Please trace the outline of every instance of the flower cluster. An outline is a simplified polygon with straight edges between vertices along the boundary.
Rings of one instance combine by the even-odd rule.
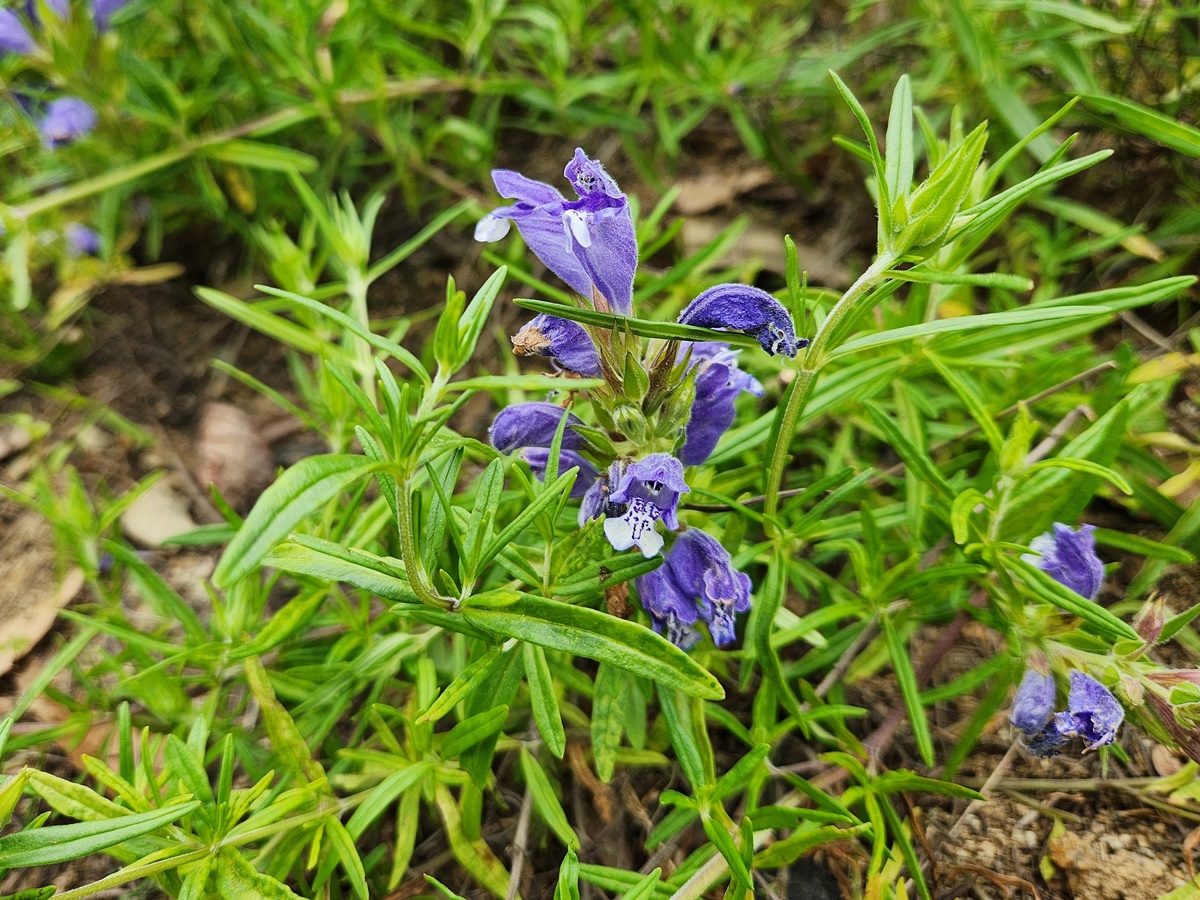
[[[1091,676],[1074,669],[1068,672],[1070,684],[1066,711],[1055,711],[1056,687],[1052,676],[1035,665],[1027,670],[1017,691],[1009,719],[1024,735],[1026,746],[1035,756],[1052,757],[1072,738],[1082,738],[1088,751],[1112,743],[1125,715],[1121,705],[1108,690]],[[1096,600],[1103,582],[1105,568],[1095,551],[1094,525],[1083,525],[1077,530],[1056,522],[1051,531],[1036,538],[1029,544],[1032,552],[1024,557],[1061,584],[1089,600]]]
[[[547,356],[561,372],[602,380],[605,386],[591,393],[591,409],[601,428],[590,428],[575,415],[550,402],[523,403],[501,411],[489,432],[493,445],[502,452],[519,451],[534,473],[544,478],[551,445],[564,416],[568,417],[561,443],[560,469],[578,467],[573,496],[580,498],[579,524],[602,518],[603,534],[617,551],[637,548],[647,559],[665,551],[664,564],[635,582],[654,629],[686,649],[700,638],[694,624],[703,620],[718,647],[735,641],[735,614],[749,609],[751,580],[735,569],[728,549],[702,531],[684,528],[677,515],[681,495],[689,491],[684,468],[704,463],[734,419],[735,399],[744,392],[761,396],[763,386],[738,367],[737,353],[721,342],[656,342],[644,350],[633,336],[541,313],[512,337],[515,354]],[[580,296],[585,307],[631,317],[638,246],[628,199],[600,164],[578,149],[564,171],[578,198],[570,201],[554,187],[505,169],[492,172],[499,193],[514,203],[493,210],[476,226],[475,239],[489,243],[505,236],[514,223],[532,252]],[[724,283],[702,292],[682,311],[679,323],[752,335],[767,353],[792,356],[808,342],[797,338],[790,314],[772,295],[751,286]]]

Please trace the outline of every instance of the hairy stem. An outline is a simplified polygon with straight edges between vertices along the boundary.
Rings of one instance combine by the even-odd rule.
[[[782,412],[766,480],[764,510],[768,535],[774,534],[773,518],[776,514],[780,498],[779,490],[790,444],[799,418],[810,396],[820,369],[828,355],[835,347],[832,341],[841,322],[854,311],[856,303],[883,279],[883,273],[896,261],[893,254],[885,252],[879,256],[842,296],[831,310],[806,351],[787,402]]]

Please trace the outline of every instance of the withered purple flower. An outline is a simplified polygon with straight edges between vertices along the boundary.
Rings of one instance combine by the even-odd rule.
[[[574,431],[572,426],[584,424],[579,418],[561,407],[549,402],[527,402],[506,408],[498,414],[489,431],[489,438],[493,446],[502,453],[525,447],[550,447],[560,422],[565,415],[569,421],[564,431],[561,445],[563,449],[578,451],[586,445],[583,437]]]
[[[1118,729],[1124,718],[1123,708],[1113,695],[1096,680],[1082,672],[1072,669],[1069,673],[1070,683],[1067,712],[1055,713],[1054,728],[1062,737],[1079,737],[1087,743],[1086,749],[1090,750],[1113,743]]]
[[[1032,737],[1041,732],[1054,714],[1055,698],[1055,682],[1051,675],[1042,673],[1031,667],[1027,669],[1015,696],[1010,714],[1010,722],[1025,733],[1027,737]]]
[[[512,339],[514,353],[519,356],[534,354],[550,358],[561,368],[589,377],[599,377],[601,373],[600,359],[596,347],[585,329],[577,322],[545,314],[539,314],[522,328]]]
[[[655,523],[660,519],[672,530],[680,528],[677,513],[679,497],[689,489],[683,477],[683,469],[680,461],[666,453],[656,453],[624,466],[618,461],[609,475],[609,494],[602,510],[607,517],[604,523],[605,535],[615,549],[622,551],[636,545],[647,558],[659,553],[665,540],[655,529]]]
[[[627,316],[632,314],[632,290],[637,261],[637,242],[627,198],[601,166],[579,149],[564,171],[579,199],[570,202],[554,187],[509,170],[494,170],[492,176],[500,195],[518,202],[492,211],[476,225],[475,239],[484,243],[502,239],[514,222],[528,245],[538,258],[578,293],[591,301],[594,291],[599,293],[616,313]]]
[[[797,340],[791,316],[779,301],[766,292],[752,286],[737,284],[721,284],[702,292],[685,308],[677,321],[682,324],[751,334],[770,355],[782,354],[793,358],[798,350],[808,345],[807,339]]]
[[[62,97],[51,102],[47,107],[46,112],[39,126],[46,148],[51,151],[58,145],[72,142],[90,133],[96,126],[98,119],[97,114],[93,107],[84,100],[74,97]]]
[[[1087,599],[1096,600],[1104,579],[1104,567],[1095,550],[1094,526],[1085,524],[1075,531],[1065,524],[1055,523],[1052,530],[1035,538],[1029,545],[1034,553],[1025,555],[1023,559],[1037,566],[1061,584]]]
[[[735,416],[734,400],[744,391],[760,397],[763,393],[763,387],[755,378],[739,369],[737,363],[737,352],[718,342],[703,342],[691,345],[691,367],[697,368],[696,393],[688,422],[685,428],[685,440],[680,452],[680,459],[686,465],[700,465],[710,456],[720,438],[731,425]]]

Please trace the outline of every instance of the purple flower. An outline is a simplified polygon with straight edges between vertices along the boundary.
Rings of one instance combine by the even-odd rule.
[[[1103,564],[1095,553],[1094,525],[1083,525],[1076,531],[1061,523],[1054,523],[1052,531],[1039,536],[1029,543],[1033,554],[1024,555],[1023,559],[1037,566],[1065,587],[1090,600],[1095,600],[1103,583],[1105,573]]]
[[[659,568],[637,578],[635,583],[644,608],[650,616],[653,630],[657,633],[665,635],[669,641],[684,650],[688,650],[700,640],[702,634],[694,627],[699,615],[696,603],[681,590],[671,572],[669,565],[664,563]]]
[[[23,22],[15,12],[9,9],[2,9],[0,13],[0,52],[10,52],[25,55],[33,52],[36,48],[36,43]]]
[[[584,424],[578,417],[559,406],[546,402],[527,402],[506,408],[499,413],[489,431],[489,438],[493,446],[501,452],[508,452],[519,448],[532,447],[550,448],[562,417],[567,416],[568,424],[564,432],[561,445],[564,450],[581,450],[585,444],[583,437],[574,431],[571,426]]]
[[[1010,715],[1010,722],[1024,732],[1029,739],[1042,732],[1054,713],[1055,697],[1055,683],[1052,676],[1040,672],[1033,668],[1028,668],[1017,691]]]
[[[754,287],[740,284],[721,284],[702,292],[685,308],[678,320],[681,324],[741,332],[752,335],[769,354],[779,354],[794,357],[798,349],[809,345],[806,339],[797,340],[791,316],[779,301],[766,292]]]
[[[601,371],[599,355],[591,338],[583,327],[576,322],[541,313],[523,327],[512,339],[515,354],[519,356],[534,354],[549,357],[561,368],[590,377],[600,377]]]
[[[579,454],[571,450],[562,449],[560,453],[558,469],[560,475],[567,470],[576,467],[580,470],[572,487],[571,498],[582,499],[592,487],[599,474],[595,466]],[[537,478],[544,481],[551,449],[540,447],[528,447],[522,450],[521,455]]]
[[[755,378],[737,368],[737,353],[724,344],[715,341],[692,344],[690,367],[698,368],[695,398],[685,432],[685,440],[680,452],[680,459],[686,465],[702,464],[711,454],[720,438],[731,425],[735,416],[734,401],[741,392],[746,391],[758,396],[763,395],[763,387]]]
[[[1096,680],[1079,671],[1071,670],[1069,674],[1070,682],[1067,711],[1056,713],[1054,719],[1054,729],[1064,737],[1079,737],[1087,743],[1086,751],[1113,743],[1118,729],[1123,720],[1124,711],[1113,695]]]
[[[39,127],[47,149],[52,150],[59,144],[69,143],[87,135],[95,128],[98,120],[97,114],[93,107],[83,100],[75,97],[61,97],[50,103]]]
[[[64,235],[70,255],[75,256],[90,255],[94,256],[99,254],[102,246],[102,239],[98,232],[80,223],[69,223],[64,229]]]
[[[106,30],[109,26],[112,15],[128,4],[131,0],[93,0],[92,5],[93,16],[98,30]]]
[[[666,555],[665,564],[656,570],[638,578],[636,582],[643,605],[651,616],[654,630],[665,634],[674,644],[688,650],[697,638],[693,624],[700,618],[707,622],[716,646],[726,646],[736,641],[735,614],[749,610],[751,585],[749,577],[733,568],[731,556],[721,544],[705,532],[691,529],[680,534]]]
[[[683,477],[683,469],[679,460],[666,453],[656,453],[625,466],[621,461],[615,462],[609,474],[609,492],[602,510],[607,516],[604,526],[605,535],[616,550],[626,550],[636,545],[647,558],[658,554],[665,540],[655,529],[655,523],[661,518],[669,529],[678,529],[677,507],[680,493],[690,491]]]
[[[571,182],[579,199],[569,202],[557,189],[509,170],[492,170],[493,179],[500,195],[518,202],[492,211],[476,225],[475,239],[482,242],[496,241],[507,235],[511,222],[515,222],[527,244],[539,259],[577,292],[590,300],[597,291],[619,315],[632,314],[632,286],[637,263],[637,243],[627,198],[599,163],[588,158],[580,148],[563,173]]]

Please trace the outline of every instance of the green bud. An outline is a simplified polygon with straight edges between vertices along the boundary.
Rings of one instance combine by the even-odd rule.
[[[908,222],[896,243],[895,252],[904,253],[925,251],[936,252],[967,197],[978,168],[986,142],[986,122],[970,133],[931,173],[928,179],[917,188],[910,197],[908,207]]]

